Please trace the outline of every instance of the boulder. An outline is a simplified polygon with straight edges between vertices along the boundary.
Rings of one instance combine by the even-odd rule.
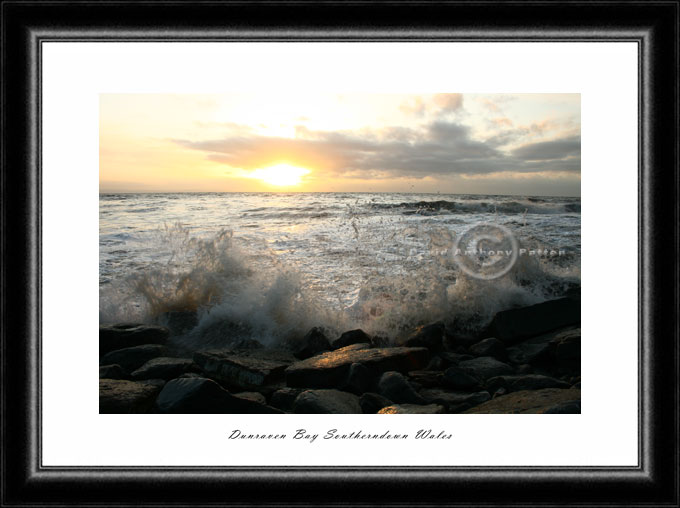
[[[512,367],[491,357],[480,357],[458,363],[458,368],[478,379],[485,380],[493,377],[512,374],[515,372]]]
[[[303,389],[296,388],[284,387],[274,392],[271,396],[270,403],[273,407],[286,411],[292,411],[295,400],[299,394],[303,392]]]
[[[527,338],[543,334],[550,331],[572,325],[579,325],[581,320],[580,301],[570,298],[561,298],[525,307],[501,311],[495,315],[485,333],[486,337],[496,337],[508,346]]]
[[[508,360],[508,357],[505,346],[499,339],[491,337],[483,340],[469,347],[468,349],[471,354],[477,357],[486,357],[484,356],[492,357],[504,362]]]
[[[243,390],[256,390],[264,385],[273,383],[283,378],[284,370],[297,359],[288,351],[258,349],[254,350],[226,350],[213,350],[197,352],[194,356],[194,361],[208,377],[215,379],[227,386],[233,387]]]
[[[141,324],[115,324],[113,325],[100,325],[99,330],[99,355],[101,356],[113,351],[146,344],[166,344],[168,338],[170,333],[169,329],[165,327]]]
[[[340,388],[345,391],[360,395],[372,389],[376,383],[376,375],[372,370],[360,363],[353,363],[350,367],[347,378]]]
[[[353,394],[337,390],[329,389],[322,389],[320,390],[307,390],[302,392],[296,399],[294,403],[293,412],[297,414],[359,414],[363,412],[359,403],[359,397]]]
[[[160,379],[169,380],[180,376],[183,374],[193,372],[195,373],[199,371],[198,367],[191,359],[163,357],[158,357],[150,360],[139,368],[132,372],[132,378],[137,380],[150,379]]]
[[[420,370],[418,371],[414,371],[408,372],[408,379],[410,383],[416,383],[423,387],[430,387],[441,386],[444,381],[444,374],[442,371],[428,370]]]
[[[454,366],[450,367],[443,373],[442,384],[448,388],[464,390],[478,390],[481,388],[482,384],[479,379],[458,367]]]
[[[239,398],[244,399],[266,405],[266,400],[265,396],[258,392],[240,392],[232,395]]]
[[[300,342],[293,345],[292,350],[295,356],[299,359],[305,359],[326,351],[331,350],[331,345],[322,328],[317,327],[313,327],[301,340]]]
[[[166,352],[166,348],[162,345],[150,344],[146,344],[127,348],[109,352],[100,359],[100,365],[106,365],[117,364],[127,371],[132,372],[139,368],[151,359],[163,356]]]
[[[443,406],[435,404],[426,405],[404,404],[395,404],[382,408],[377,414],[441,414],[445,412],[445,410]]]
[[[169,329],[172,335],[183,335],[195,328],[198,324],[198,314],[194,311],[171,311],[161,314],[158,319],[158,322]]]
[[[381,395],[399,404],[403,403],[414,404],[426,404],[425,399],[418,394],[408,382],[404,376],[398,372],[390,371],[383,374],[378,383],[378,390]]]
[[[153,409],[155,399],[160,390],[160,387],[145,383],[123,380],[99,379],[99,410],[100,414],[113,414],[146,413]]]
[[[346,352],[359,350],[366,349],[373,347],[370,343],[356,343],[351,345],[345,346],[334,351],[339,352]]]
[[[105,365],[99,367],[99,378],[121,380],[130,380],[130,374],[118,364],[114,364],[112,365]]]
[[[440,371],[444,370],[445,366],[444,362],[440,356],[435,356],[430,359],[430,360],[428,364],[425,369],[425,370],[432,371]]]
[[[576,401],[571,401],[559,403],[552,406],[547,407],[541,412],[544,414],[581,414],[581,404],[580,400]]]
[[[388,371],[406,372],[421,369],[427,364],[429,353],[426,348],[409,348],[397,347],[395,348],[375,348],[345,351],[341,350],[326,353],[295,363],[286,369],[286,381],[288,386],[306,388],[334,388],[342,386],[348,376],[351,365],[355,363],[359,363],[370,369],[376,376]]]
[[[524,375],[500,376],[488,379],[486,385],[490,392],[494,392],[501,388],[505,388],[507,393],[526,390],[536,390],[548,388],[570,388],[570,384],[558,379],[546,376],[534,374]]]
[[[428,325],[419,327],[404,341],[403,345],[410,347],[425,347],[434,352],[442,351],[444,347],[444,343],[446,336],[446,330],[443,323],[435,323]]]
[[[466,414],[492,414],[529,413],[534,414],[543,413],[563,403],[580,401],[581,395],[579,389],[565,389],[549,388],[547,389],[515,392],[497,397],[491,400],[465,411]]]
[[[339,338],[332,342],[332,349],[337,349],[354,344],[361,343],[371,343],[371,339],[370,336],[360,329],[348,331],[343,333]]]
[[[421,390],[420,395],[429,403],[433,403],[441,405],[451,412],[460,412],[487,401],[491,399],[489,392],[485,391],[474,392],[472,393],[468,392],[444,390],[444,389],[433,388]]]
[[[360,405],[364,414],[374,414],[383,408],[393,404],[393,402],[385,397],[376,393],[370,392],[362,394],[359,400]]]
[[[444,367],[456,366],[462,361],[470,360],[474,358],[473,355],[450,352],[442,352],[437,355],[441,358]]]
[[[555,360],[562,366],[571,367],[580,367],[581,357],[581,333],[580,329],[564,332],[559,334],[552,340],[551,344],[553,348]]]
[[[158,396],[156,403],[157,408],[160,413],[187,414],[248,414],[252,413],[263,414],[280,414],[281,411],[256,401],[234,396],[210,379],[202,378],[178,378],[167,383]]]

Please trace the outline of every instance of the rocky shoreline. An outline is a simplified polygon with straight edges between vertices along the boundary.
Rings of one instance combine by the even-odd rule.
[[[523,308],[510,309],[497,313],[489,325],[474,336],[455,334],[441,322],[419,327],[397,344],[388,344],[384,338],[370,336],[361,330],[351,330],[331,339],[321,328],[313,328],[305,336],[290,342],[280,349],[265,348],[253,339],[244,340],[236,335],[228,348],[201,350],[189,355],[173,350],[171,338],[173,320],[182,322],[182,316],[171,316],[168,327],[138,324],[101,325],[99,332],[100,367],[99,396],[100,413],[188,413],[351,414],[536,413],[551,414],[580,413],[580,297],[572,295]]]

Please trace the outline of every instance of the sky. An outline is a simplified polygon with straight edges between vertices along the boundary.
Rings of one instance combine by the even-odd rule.
[[[397,94],[269,93],[213,95],[127,94],[100,94],[100,192],[426,192],[433,193],[580,196],[580,94]]]

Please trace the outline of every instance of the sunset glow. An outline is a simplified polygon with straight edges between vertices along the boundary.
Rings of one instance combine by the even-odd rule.
[[[302,183],[302,178],[311,172],[307,169],[286,164],[277,164],[277,165],[264,168],[258,169],[249,174],[248,177],[258,179],[268,184],[281,187],[286,186],[296,186]]]

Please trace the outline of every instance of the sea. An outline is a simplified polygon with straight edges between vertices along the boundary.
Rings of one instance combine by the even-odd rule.
[[[132,193],[128,194],[99,194],[99,271],[100,323],[162,323],[169,313],[195,313],[196,319],[180,338],[189,348],[220,346],[220,335],[205,333],[221,323],[237,324],[237,329],[269,347],[304,334],[313,326],[323,327],[329,335],[356,328],[394,341],[417,326],[443,320],[450,328],[473,333],[486,325],[497,311],[542,302],[580,289],[581,229],[580,197],[419,194],[415,193]]]

